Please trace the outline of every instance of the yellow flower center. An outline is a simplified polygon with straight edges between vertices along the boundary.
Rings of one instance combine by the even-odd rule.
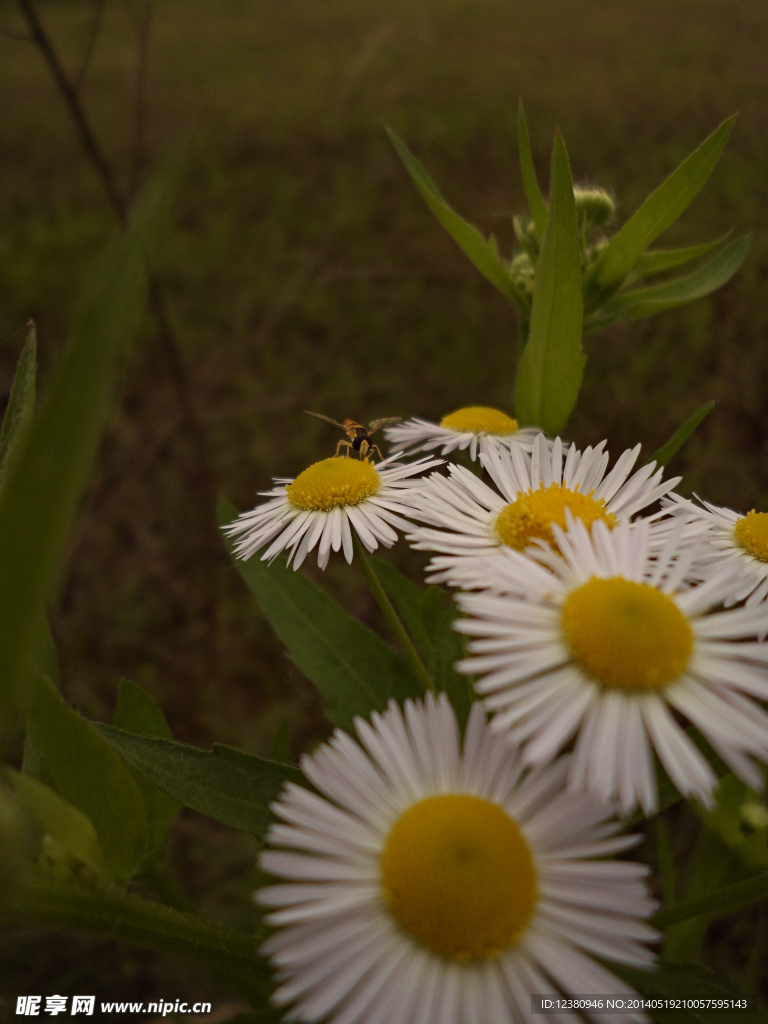
[[[648,690],[660,688],[679,677],[688,664],[693,648],[693,633],[688,620],[672,599],[649,584],[634,582],[621,577],[605,579],[593,578],[571,592],[563,603],[561,620],[564,637],[575,662],[597,681],[608,688],[623,690]]]
[[[516,500],[502,509],[496,521],[496,531],[499,538],[506,546],[522,551],[537,537],[554,547],[555,543],[551,528],[553,523],[565,529],[565,509],[569,508],[574,518],[581,520],[588,529],[596,520],[602,520],[611,530],[618,522],[615,515],[606,511],[604,500],[592,498],[593,491],[584,494],[554,483],[547,487],[518,493]]]
[[[736,522],[734,530],[734,537],[738,544],[751,555],[763,562],[768,562],[768,513],[752,511]]]
[[[501,411],[490,407],[475,406],[461,408],[442,418],[439,426],[461,432],[482,433],[505,436],[518,433],[518,422]]]
[[[291,504],[302,510],[331,510],[337,507],[356,505],[377,491],[380,485],[380,477],[373,465],[367,461],[343,457],[332,457],[313,464],[305,470],[290,484],[286,485],[286,493]]]
[[[531,917],[537,901],[536,874],[529,846],[516,822],[497,804],[470,794],[444,794],[425,798],[408,809],[393,825],[382,853],[381,866],[384,901],[401,927],[423,945],[447,959],[462,962],[492,958],[515,944]]]

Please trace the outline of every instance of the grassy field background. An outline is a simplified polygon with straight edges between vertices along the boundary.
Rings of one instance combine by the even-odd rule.
[[[218,540],[214,500],[223,493],[245,509],[275,476],[290,476],[331,451],[337,438],[301,409],[364,420],[383,415],[438,417],[464,404],[510,405],[516,353],[515,317],[506,303],[469,265],[421,203],[385,137],[383,122],[404,136],[458,210],[511,247],[511,214],[524,207],[516,161],[515,120],[518,95],[525,101],[539,176],[545,181],[555,126],[565,135],[576,181],[607,186],[618,196],[620,222],[719,121],[737,111],[740,119],[712,179],[664,244],[701,242],[729,230],[754,232],[751,250],[736,280],[693,307],[587,338],[586,386],[566,433],[581,446],[607,438],[614,453],[639,441],[652,452],[698,404],[715,397],[718,407],[670,468],[686,475],[682,488],[740,509],[768,508],[767,350],[768,324],[768,7],[748,0],[439,0],[301,2],[297,0],[165,0],[152,5],[137,131],[137,24],[149,7],[132,1],[107,4],[80,95],[123,192],[134,194],[172,140],[192,135],[170,229],[157,261],[183,368],[170,361],[149,317],[125,374],[124,386],[72,544],[54,621],[66,694],[83,713],[109,719],[121,675],[133,679],[158,697],[179,739],[203,744],[216,740],[267,753],[280,722],[287,719],[294,753],[323,734],[319,703],[255,613]],[[114,223],[97,179],[83,154],[62,101],[14,3],[0,9],[0,393],[7,393],[28,316],[38,322],[43,382],[63,343],[74,297]],[[110,971],[107,998],[159,990],[163,975],[148,954],[117,954],[113,944],[57,939],[30,961],[27,934],[17,940],[6,990],[36,992],[52,970],[63,988]],[[243,923],[253,849],[189,815],[176,828],[173,852],[191,893],[222,920]],[[49,0],[38,9],[68,71],[78,77],[95,6]],[[357,582],[333,564],[325,579],[362,618],[377,621]],[[190,970],[169,967],[179,993],[198,983]],[[410,568],[422,564],[397,550],[391,557]]]

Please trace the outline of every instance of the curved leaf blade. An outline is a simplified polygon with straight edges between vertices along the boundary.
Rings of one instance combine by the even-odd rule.
[[[583,308],[578,230],[571,173],[566,149],[558,132],[553,145],[549,218],[537,267],[529,337],[518,366],[515,408],[521,425],[538,427],[550,434],[556,434],[566,422],[577,400],[585,361],[581,346]]]
[[[515,284],[499,254],[494,237],[486,239],[479,230],[455,213],[445,200],[434,182],[401,138],[391,129],[385,126],[391,140],[401,160],[431,212],[478,270],[510,301],[520,310],[527,313],[529,302],[523,291]]]
[[[696,260],[722,245],[726,242],[732,232],[728,233],[713,241],[692,246],[670,249],[651,250],[641,254],[634,267],[631,276],[636,279],[654,276]]]
[[[25,435],[33,416],[35,400],[37,341],[35,323],[29,320],[25,342],[16,369],[0,433],[0,487],[4,479],[6,459]]]
[[[674,432],[665,444],[660,447],[646,462],[655,462],[657,466],[665,466],[689,438],[698,426],[711,412],[717,403],[714,399],[697,408]]]
[[[745,258],[750,240],[750,235],[744,235],[730,243],[710,260],[689,275],[656,285],[625,292],[608,301],[594,317],[589,317],[589,327],[602,326],[621,320],[639,319],[683,305],[706,296],[726,283],[737,271]]]
[[[520,167],[524,190],[535,227],[537,238],[542,238],[547,225],[549,212],[539,186],[531,153],[528,128],[523,106],[520,98],[518,112],[518,143]]]
[[[350,616],[334,602],[330,596],[302,574],[286,567],[284,559],[277,559],[269,565],[256,557],[245,561],[233,557],[233,563],[297,666],[315,685],[326,702],[328,718],[332,723],[350,731],[356,714],[367,718],[373,710],[383,710],[392,697],[400,703],[408,697],[418,698],[423,691],[408,662],[394,651],[375,633]],[[230,505],[222,503],[221,523],[231,522],[236,514]],[[227,541],[231,553],[233,544]]]
[[[620,283],[634,266],[640,254],[680,216],[703,186],[714,168],[736,120],[735,115],[725,121],[692,153],[682,162],[656,190],[649,195],[637,211],[612,239],[600,256],[590,274],[590,278],[599,288],[610,289]]]
[[[298,767],[269,760],[223,745],[217,745],[210,751],[162,738],[141,736],[107,725],[93,722],[93,727],[126,763],[150,782],[184,805],[215,820],[261,837],[272,819],[269,805],[277,796],[286,780],[307,786],[307,781]]]

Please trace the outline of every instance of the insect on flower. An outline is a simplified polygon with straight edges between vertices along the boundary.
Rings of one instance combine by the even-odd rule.
[[[382,427],[394,424],[401,421],[402,417],[386,417],[373,420],[366,426],[348,418],[342,422],[338,422],[324,415],[304,409],[305,413],[337,427],[345,432],[349,441],[340,440],[337,445],[335,455],[339,457],[340,448],[345,446],[347,458],[351,449],[358,453],[361,459],[373,461],[373,452],[377,453],[379,460],[383,459],[380,449],[371,439],[373,434]]]

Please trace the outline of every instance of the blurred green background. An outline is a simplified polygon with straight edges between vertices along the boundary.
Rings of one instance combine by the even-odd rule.
[[[148,314],[69,554],[54,622],[66,695],[84,714],[110,719],[121,675],[135,680],[158,698],[179,740],[204,744],[217,740],[268,753],[281,721],[288,721],[293,754],[323,734],[320,704],[255,613],[218,540],[214,501],[222,493],[246,509],[275,476],[292,476],[336,445],[333,429],[301,415],[306,407],[340,419],[414,414],[434,418],[464,404],[510,405],[516,355],[515,315],[503,298],[477,274],[428,213],[385,138],[384,121],[403,135],[457,210],[511,249],[511,215],[525,206],[516,161],[515,127],[518,96],[525,102],[539,178],[545,183],[553,132],[559,125],[568,146],[575,181],[613,189],[621,221],[725,116],[741,115],[712,180],[661,245],[692,244],[733,230],[755,232],[744,268],[722,291],[690,307],[588,338],[585,385],[567,434],[581,446],[607,438],[614,454],[640,440],[652,452],[696,406],[714,397],[718,406],[669,469],[686,475],[682,489],[743,510],[768,507],[768,434],[765,423],[768,319],[768,5],[742,0],[398,0],[386,5],[350,0],[161,0],[46,0],[36,8],[82,101],[123,195],[134,196],[172,139],[192,133],[172,222],[155,265],[176,343],[170,353]],[[115,222],[61,98],[15,3],[0,9],[0,393],[7,394],[29,316],[38,323],[43,385],[65,337],[75,295]],[[66,992],[108,969],[114,976],[103,996],[158,991],[163,976],[150,954],[118,953],[114,944],[57,938],[32,962],[18,943],[7,990],[36,992],[52,970]],[[242,924],[253,848],[187,814],[176,828],[173,851],[190,892],[223,920]],[[377,621],[367,599],[339,565],[332,563],[325,580],[359,616]],[[194,970],[175,966],[174,992],[176,998],[196,983]],[[420,566],[399,548],[392,557],[402,565]]]

